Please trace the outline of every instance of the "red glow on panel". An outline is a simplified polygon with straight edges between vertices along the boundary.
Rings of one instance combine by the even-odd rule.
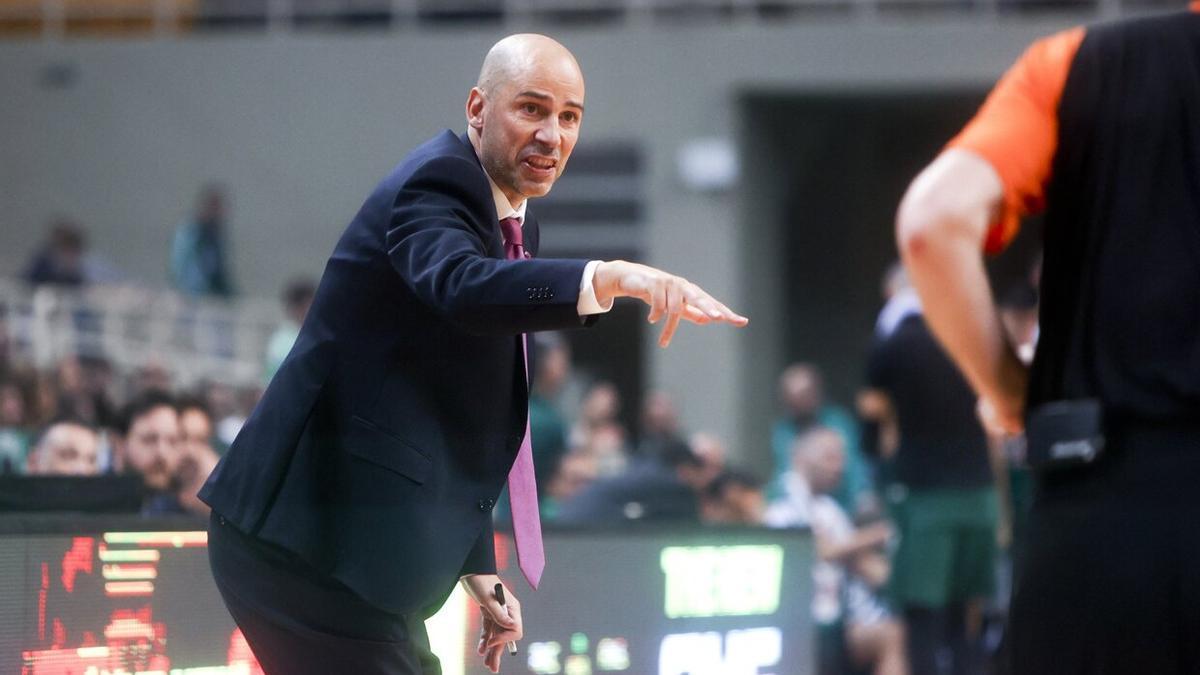
[[[52,648],[61,648],[66,642],[66,630],[62,621],[59,617],[55,617],[52,622]]]
[[[227,659],[229,666],[246,666],[249,670],[249,675],[265,675],[263,670],[257,661],[240,628],[235,628],[230,637]]]
[[[41,585],[38,598],[38,631],[39,641],[45,642],[46,608],[47,597],[49,588],[49,567],[48,563],[41,563]]]
[[[155,627],[151,622],[149,610],[134,613],[129,610],[118,610],[113,612],[111,621],[104,631],[105,637],[110,646],[114,642],[132,642],[143,641],[149,643],[155,641],[157,637]]]
[[[510,549],[506,538],[496,533],[494,540],[495,556],[498,571],[506,570],[509,566]]]
[[[92,647],[76,649],[29,650],[22,653],[23,660],[22,675],[76,675],[87,672],[115,672],[122,667],[122,661],[119,654],[114,653],[106,647]]]
[[[61,579],[63,587],[68,593],[74,592],[75,578],[80,571],[89,574],[93,573],[94,547],[94,539],[90,537],[75,537],[72,541],[72,547],[64,555],[62,561],[62,574]]]
[[[182,667],[211,668],[219,664],[174,664],[167,651],[168,638],[173,635],[187,645],[196,639],[187,634],[180,638],[179,627],[155,618],[156,588],[162,578],[178,582],[180,569],[173,567],[175,558],[194,560],[207,544],[206,532],[110,532],[100,537],[64,537],[59,546],[39,560],[32,561],[25,572],[29,588],[26,620],[33,620],[36,609],[37,630],[25,633],[31,638],[36,635],[37,643],[21,646],[20,675],[72,675],[149,672],[166,673]],[[218,632],[204,639],[228,637],[228,665],[247,675],[265,675],[242,633],[218,627]],[[213,660],[220,661],[219,648]]]

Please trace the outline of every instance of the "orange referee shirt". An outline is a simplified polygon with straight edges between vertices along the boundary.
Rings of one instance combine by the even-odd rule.
[[[1004,249],[1018,232],[1021,217],[1042,210],[1058,139],[1057,107],[1074,57],[1086,33],[1085,27],[1075,27],[1034,42],[998,82],[976,115],[947,146],[971,151],[981,156],[991,164],[1001,179],[1004,189],[1004,202],[1000,219],[990,227],[985,244],[987,253],[996,253]],[[1189,8],[1200,13],[1200,0],[1194,0]]]

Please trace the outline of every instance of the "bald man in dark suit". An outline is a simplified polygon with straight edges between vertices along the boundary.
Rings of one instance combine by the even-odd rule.
[[[577,139],[584,112],[584,82],[576,60],[562,45],[541,35],[515,35],[494,45],[466,102],[467,134],[441,133],[414,151],[376,187],[335,247],[295,346],[200,496],[214,508],[209,540],[214,575],[232,613],[267,673],[439,673],[438,660],[430,653],[422,621],[442,604],[458,580],[481,608],[483,629],[478,651],[495,673],[505,642],[522,637],[520,602],[509,590],[507,608],[497,602],[491,512],[507,476],[522,569],[535,588],[541,568],[540,530],[527,517],[532,468],[528,455],[526,332],[588,326],[620,296],[636,297],[650,305],[650,321],[665,321],[660,345],[668,345],[680,320],[745,326],[746,321],[686,279],[627,261],[538,259],[539,230],[527,199],[546,194],[563,170]]]

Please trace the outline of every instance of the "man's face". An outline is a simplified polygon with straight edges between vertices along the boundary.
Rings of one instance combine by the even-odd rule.
[[[784,402],[788,410],[797,417],[806,418],[813,416],[818,412],[822,404],[822,395],[819,381],[813,373],[807,370],[797,369],[786,374],[782,386]]]
[[[583,114],[584,87],[582,77],[573,59],[562,56],[535,54],[513,71],[514,77],[498,83],[488,93],[473,88],[468,104],[469,121],[479,134],[481,162],[490,176],[514,205],[527,198],[545,196],[562,173],[577,141]]]
[[[195,408],[184,409],[179,418],[181,434],[183,440],[189,448],[200,447],[207,448],[210,444],[213,433],[211,420],[202,410]]]
[[[131,469],[142,475],[146,485],[153,490],[163,491],[171,489],[183,452],[178,414],[171,406],[156,407],[136,418],[131,425],[129,432],[123,443],[123,452],[127,470]]]
[[[762,523],[762,518],[766,508],[765,496],[762,490],[755,489],[745,485],[732,485],[726,491],[725,498],[729,505],[730,510],[735,516],[738,523],[749,525],[758,525]]]
[[[202,223],[218,223],[224,220],[225,212],[225,202],[223,194],[219,191],[215,190],[208,190],[201,196],[197,218]]]
[[[90,429],[74,424],[58,424],[48,430],[37,448],[30,464],[30,472],[37,475],[69,475],[82,476],[97,475],[99,471],[97,435]]]
[[[0,386],[0,426],[20,426],[24,424],[25,416],[25,403],[21,391],[14,385]]]
[[[806,446],[800,453],[798,467],[806,476],[814,493],[825,494],[833,492],[840,485],[844,471],[845,459],[844,444],[840,435],[832,431],[821,431],[815,436],[806,440]]]

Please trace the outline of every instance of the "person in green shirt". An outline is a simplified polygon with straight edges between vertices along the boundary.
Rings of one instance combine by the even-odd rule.
[[[852,518],[874,510],[878,507],[869,465],[861,450],[858,426],[852,415],[839,406],[826,402],[824,395],[822,375],[815,364],[800,362],[788,366],[779,377],[780,396],[785,413],[773,423],[771,438],[773,470],[767,494],[769,499],[777,499],[783,496],[783,476],[792,468],[791,449],[796,438],[808,430],[819,427],[826,427],[834,430],[843,438],[846,460],[843,478],[831,495]]]

